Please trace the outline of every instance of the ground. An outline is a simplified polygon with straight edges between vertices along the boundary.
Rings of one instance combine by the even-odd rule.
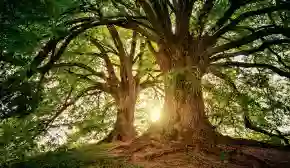
[[[39,168],[43,167],[56,168],[136,168],[170,168],[174,167],[181,168],[268,168],[286,168],[290,167],[290,151],[273,149],[268,149],[260,147],[238,146],[219,146],[220,151],[215,153],[207,152],[204,150],[197,150],[197,148],[192,146],[185,146],[181,143],[172,141],[170,142],[162,142],[147,138],[142,140],[138,139],[127,143],[115,143],[99,145],[93,144],[83,146],[73,149],[63,149],[58,151],[46,153],[27,159],[24,161],[17,161],[5,167],[18,168]]]
[[[158,141],[151,140],[145,139],[147,140],[138,140],[134,142],[125,144],[121,144],[111,150],[111,155],[126,157],[128,161],[136,165],[140,165],[146,168],[169,168],[173,167],[184,168],[268,168],[277,168],[290,167],[290,152],[289,150],[258,147],[231,145],[218,145],[219,151],[214,153],[207,150],[200,150],[192,146],[185,146],[181,143],[172,141],[171,142],[161,143]]]

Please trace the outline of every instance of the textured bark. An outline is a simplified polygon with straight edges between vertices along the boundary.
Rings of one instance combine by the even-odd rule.
[[[215,132],[208,120],[205,113],[201,84],[201,79],[207,67],[206,60],[195,59],[199,57],[195,57],[190,55],[181,48],[185,46],[179,47],[177,46],[171,46],[170,50],[167,48],[160,45],[159,53],[156,53],[156,58],[161,70],[166,74],[165,81],[165,95],[164,114],[162,117],[160,124],[162,124],[163,134],[167,138],[184,141],[189,144],[201,142],[206,142],[212,145],[220,134]]]
[[[136,132],[134,126],[134,114],[137,96],[138,94],[138,86],[137,88],[133,82],[133,85],[128,85],[128,87],[124,90],[120,90],[117,95],[114,96],[115,101],[117,105],[117,117],[113,130],[108,134],[106,138],[102,140],[102,142],[106,142],[121,141],[126,142],[124,141],[129,141],[135,138],[136,134]]]
[[[126,117],[126,113],[128,113],[128,111],[118,111],[117,118],[113,130],[101,141],[104,142],[110,142],[121,141],[126,142],[124,141],[129,141],[135,138],[136,134],[136,132],[133,124],[132,123],[134,122],[129,121]]]
[[[199,76],[193,73],[185,72],[178,74],[173,74],[173,77],[167,81],[167,86],[165,92],[165,113],[162,123],[167,123],[164,125],[165,131],[165,135],[167,132],[170,137],[176,140],[184,140],[186,141],[191,140],[198,141],[202,142],[211,140],[215,140],[215,136],[217,135],[207,119],[204,109],[204,103],[202,95],[201,86],[201,80]]]

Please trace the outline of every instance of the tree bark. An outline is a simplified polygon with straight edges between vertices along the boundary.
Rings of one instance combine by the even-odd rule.
[[[179,73],[175,72],[166,80],[165,99],[164,110],[166,114],[163,116],[162,121],[165,135],[170,138],[175,140],[196,141],[202,142],[210,140],[215,140],[216,135],[213,128],[209,122],[205,114],[203,97],[201,87],[201,76],[194,72],[188,72],[184,71]]]
[[[156,55],[157,62],[164,74],[167,74],[165,78],[165,92],[164,115],[161,115],[161,119],[160,123],[162,128],[162,134],[167,138],[180,141],[184,141],[190,144],[194,144],[206,142],[213,145],[220,134],[215,132],[205,113],[203,96],[202,93],[201,79],[207,68],[206,60],[203,60],[199,57],[195,57],[184,51],[182,47],[174,46],[169,49],[161,45]]]
[[[112,131],[108,134],[106,138],[105,138],[100,142],[108,142],[121,141],[125,142],[126,141],[130,141],[135,138],[136,134],[135,128],[134,125],[134,114],[137,96],[138,94],[138,90],[136,90],[134,86],[133,88],[129,88],[125,90],[119,92],[118,95],[115,95],[114,98],[117,105],[117,118]]]

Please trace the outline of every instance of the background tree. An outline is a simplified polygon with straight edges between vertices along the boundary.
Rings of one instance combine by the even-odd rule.
[[[84,41],[89,41],[89,44],[82,44],[87,46],[88,50],[83,52],[78,48],[72,48],[66,53],[70,55],[70,58],[63,58],[52,66],[55,68],[66,67],[68,73],[72,74],[89,83],[88,89],[84,89],[86,92],[95,90],[95,94],[99,94],[99,91],[103,92],[111,96],[114,100],[117,110],[117,118],[114,128],[104,141],[109,142],[117,140],[124,141],[130,140],[134,138],[136,134],[134,126],[134,116],[135,106],[139,93],[144,89],[154,86],[158,81],[156,78],[156,72],[154,72],[154,67],[153,60],[146,51],[145,41],[135,32],[126,31],[122,29],[117,30],[117,28],[113,26],[108,26],[108,30],[104,29],[96,31],[91,30],[90,32],[86,33]],[[86,62],[78,61],[80,57],[89,57]],[[77,54],[79,54],[78,59],[72,58]],[[143,60],[145,55],[148,60]],[[112,40],[108,40],[111,36]],[[72,61],[72,59],[77,61]]]

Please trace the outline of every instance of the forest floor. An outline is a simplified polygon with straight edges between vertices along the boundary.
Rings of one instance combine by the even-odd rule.
[[[121,143],[110,150],[112,155],[125,157],[131,163],[135,165],[139,165],[145,168],[170,168],[174,167],[181,168],[290,168],[290,151],[258,147],[240,146],[219,146],[219,151],[214,153],[205,151],[197,150],[196,147],[184,146],[177,142],[172,142],[162,143],[153,140],[149,141],[138,141],[130,143]]]
[[[244,146],[220,146],[220,151],[216,153],[204,152],[199,152],[196,148],[188,146],[182,146],[182,143],[174,142],[161,142],[147,139],[142,141],[139,140],[128,143],[122,143],[104,144],[100,145],[92,144],[82,146],[72,149],[63,149],[51,152],[44,153],[27,159],[23,161],[17,161],[3,167],[20,168],[40,168],[44,167],[55,168],[143,168],[197,168],[290,168],[290,151],[254,147]]]

